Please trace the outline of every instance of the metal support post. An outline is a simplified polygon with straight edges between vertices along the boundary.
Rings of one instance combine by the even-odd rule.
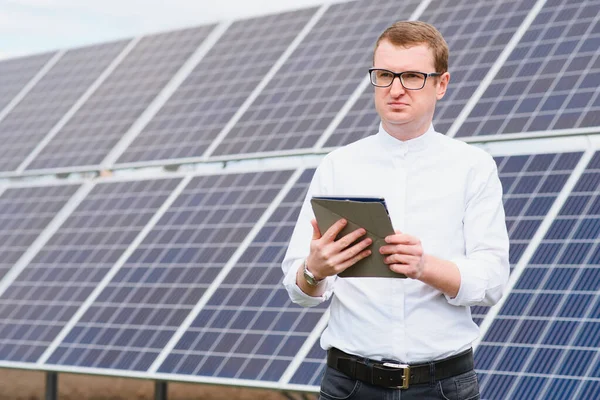
[[[155,400],[167,400],[167,382],[163,381],[156,381],[155,384]]]
[[[46,395],[45,400],[58,400],[58,374],[55,372],[46,372]]]

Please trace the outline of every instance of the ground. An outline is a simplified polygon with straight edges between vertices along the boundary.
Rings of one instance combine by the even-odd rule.
[[[154,382],[136,379],[113,378],[71,374],[59,374],[58,378],[59,392],[59,400],[154,400]],[[170,383],[168,387],[168,400],[272,400],[303,399],[300,394],[287,394],[276,391],[258,389],[238,388],[210,385]],[[0,369],[0,400],[45,400],[45,374],[40,372]],[[315,399],[314,394],[303,398]]]

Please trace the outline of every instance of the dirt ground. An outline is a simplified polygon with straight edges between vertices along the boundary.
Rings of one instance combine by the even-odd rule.
[[[136,379],[115,378],[70,374],[58,374],[59,400],[154,400],[154,382]],[[258,400],[316,399],[316,395],[303,395],[296,393],[284,393],[276,391],[258,389],[234,388],[212,385],[169,383],[168,388],[168,400]],[[45,374],[40,372],[0,369],[0,400],[45,400]]]

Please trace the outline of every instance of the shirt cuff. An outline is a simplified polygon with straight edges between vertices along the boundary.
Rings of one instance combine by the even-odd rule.
[[[483,268],[481,266],[482,260],[472,260],[465,258],[459,258],[451,260],[458,268],[460,273],[461,279],[459,290],[456,296],[452,297],[445,295],[449,304],[457,306],[469,306],[479,304],[483,302],[486,296],[486,291],[488,287],[488,280]]]
[[[313,297],[303,292],[297,284],[296,279],[298,269],[304,260],[294,263],[292,268],[290,268],[284,278],[283,283],[284,287],[285,287],[292,302],[304,307],[314,307],[326,301],[331,297],[332,291],[332,283],[333,277],[327,277],[320,285],[326,285],[325,292],[320,296]]]

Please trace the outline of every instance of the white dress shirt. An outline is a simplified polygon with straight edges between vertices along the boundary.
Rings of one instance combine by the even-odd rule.
[[[334,347],[346,352],[377,360],[390,359],[408,363],[416,363],[444,358],[469,348],[479,334],[479,328],[472,320],[469,306],[478,304],[491,305],[499,300],[509,275],[508,249],[509,245],[502,200],[502,190],[494,159],[485,151],[434,131],[433,127],[417,138],[403,142],[391,136],[381,126],[378,133],[336,150],[326,156],[315,173],[292,236],[282,267],[285,275],[284,284],[293,302],[306,307],[314,306],[328,299],[334,294],[330,307],[330,322],[320,338],[323,349]],[[387,278],[340,278],[333,276],[326,279],[325,293],[319,297],[311,297],[300,290],[296,283],[296,272],[308,255],[312,232],[310,221],[314,216],[310,203],[312,195],[376,196],[385,198],[394,229],[419,238],[425,253],[454,262],[458,267],[462,279],[457,297],[452,298],[418,280]]]

